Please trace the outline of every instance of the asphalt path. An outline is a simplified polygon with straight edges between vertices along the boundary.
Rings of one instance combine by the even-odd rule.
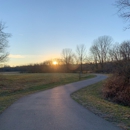
[[[120,128],[94,114],[82,106],[80,105],[72,99],[71,100],[70,94],[75,91],[86,86],[97,82],[105,79],[107,77],[103,75],[98,75],[95,78],[77,82],[68,84],[44,91],[29,95],[19,99],[19,100],[14,103],[8,108],[0,115],[0,130],[121,130]]]

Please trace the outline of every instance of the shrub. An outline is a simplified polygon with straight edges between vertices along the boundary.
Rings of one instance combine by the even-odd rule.
[[[118,102],[117,103],[125,105],[130,106],[130,81],[126,82],[125,77],[123,76],[118,75],[114,75],[112,76],[106,81],[104,85],[103,94],[105,98],[114,102]]]

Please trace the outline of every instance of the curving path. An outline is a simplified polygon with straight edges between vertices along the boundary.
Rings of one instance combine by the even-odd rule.
[[[106,78],[106,76],[101,75],[97,75],[97,77],[92,79],[77,82],[61,86],[48,90],[29,95],[22,98],[17,101],[13,104],[0,115],[0,130],[121,130],[121,129],[108,122],[101,118],[95,115],[74,101],[70,96],[71,93],[81,88],[86,86],[97,82],[102,80]]]

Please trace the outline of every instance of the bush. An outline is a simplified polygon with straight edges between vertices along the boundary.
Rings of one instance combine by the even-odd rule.
[[[126,82],[125,77],[123,76],[118,75],[114,75],[108,79],[105,83],[104,85],[103,94],[105,98],[114,102],[118,102],[117,103],[125,105],[130,106],[130,81]]]

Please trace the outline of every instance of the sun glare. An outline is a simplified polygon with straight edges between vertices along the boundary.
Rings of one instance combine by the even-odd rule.
[[[53,65],[57,65],[58,64],[57,61],[53,61]]]

